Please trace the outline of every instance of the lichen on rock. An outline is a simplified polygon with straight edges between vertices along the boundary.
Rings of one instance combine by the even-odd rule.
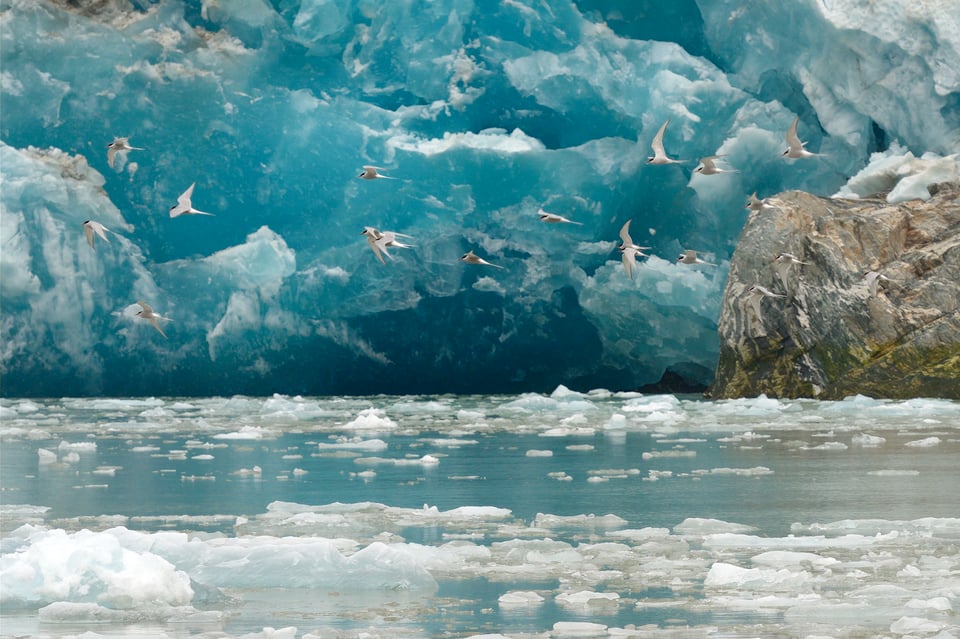
[[[960,183],[945,183],[931,187],[932,198],[891,204],[881,197],[853,200],[823,198],[795,190],[767,200],[770,205],[750,214],[733,258],[719,318],[720,354],[715,380],[708,394],[715,398],[759,395],[837,399],[856,394],[887,398],[928,397],[960,398]],[[775,263],[777,254],[787,253],[804,263]],[[756,284],[778,297],[749,293]],[[865,274],[872,271],[882,276],[874,276],[875,291]]]

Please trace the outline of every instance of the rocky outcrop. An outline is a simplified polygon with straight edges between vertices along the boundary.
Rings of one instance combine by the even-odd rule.
[[[889,398],[928,397],[960,398],[960,184],[931,186],[932,198],[891,205],[882,199],[828,199],[793,190],[768,200],[766,206],[750,214],[732,261],[719,321],[720,355],[715,380],[707,395],[717,398],[750,396],[805,397],[836,399],[855,394]],[[790,253],[805,264],[780,264],[773,259],[780,252]],[[863,275],[870,271],[880,273],[875,292]],[[762,296],[756,284],[781,297]]]

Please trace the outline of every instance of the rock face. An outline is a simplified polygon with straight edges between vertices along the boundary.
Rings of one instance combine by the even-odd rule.
[[[939,397],[960,399],[960,185],[954,183],[931,186],[932,199],[891,205],[882,199],[827,199],[794,190],[769,199],[768,206],[751,213],[733,257],[719,321],[720,359],[709,397],[724,398],[758,395],[836,399],[855,394],[886,398]],[[789,253],[806,264],[780,265],[773,258],[780,252]],[[874,294],[864,275],[871,270],[882,274]],[[749,293],[755,284],[784,297],[771,297]]]

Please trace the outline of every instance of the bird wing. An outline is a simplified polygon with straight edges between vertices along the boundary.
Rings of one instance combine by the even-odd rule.
[[[697,252],[694,250],[684,250],[684,255],[686,258],[696,260],[697,258]]]
[[[192,183],[177,199],[179,206],[184,207],[188,209],[192,208],[191,200],[193,192],[195,187],[195,183]]]
[[[143,301],[137,301],[136,303],[142,308],[142,312],[148,315],[153,315],[154,311],[150,305]]]
[[[94,232],[89,224],[84,224],[84,232],[87,240],[91,248],[95,248],[94,243]]]
[[[635,254],[629,249],[625,249],[627,250],[622,251],[622,262],[629,279],[633,280],[633,268],[635,264]]]
[[[113,169],[115,165],[115,158],[117,150],[112,144],[108,148],[107,154],[108,166]]]
[[[785,137],[789,147],[792,149],[803,149],[803,144],[800,140],[798,134],[799,117],[797,117],[788,130]]]
[[[385,261],[381,252],[381,248],[378,244],[378,239],[372,234],[367,234],[367,239],[368,243],[375,254],[378,260],[383,264],[385,264]]]
[[[629,228],[632,220],[627,220],[620,230],[619,235],[624,245],[628,246],[633,244],[632,239],[629,233]]]
[[[150,320],[155,329],[165,338],[168,338],[160,325],[157,317],[153,315]]]
[[[651,146],[656,156],[666,156],[663,141],[665,130],[670,121],[668,118],[660,128],[654,138]]]

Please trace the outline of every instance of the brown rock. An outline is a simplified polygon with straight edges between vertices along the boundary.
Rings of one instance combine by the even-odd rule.
[[[751,213],[732,260],[719,320],[720,358],[710,397],[722,398],[758,395],[836,399],[855,394],[889,398],[926,397],[960,398],[960,184],[941,184],[929,201],[916,200],[892,205],[880,199],[845,200],[824,198],[793,190],[770,200],[776,207]],[[760,317],[755,317],[756,300],[747,291],[755,283],[786,297],[760,297]],[[804,262],[778,271],[773,260],[780,251],[792,254]],[[882,273],[889,281],[880,280],[876,295],[872,296],[863,275],[870,270]]]

